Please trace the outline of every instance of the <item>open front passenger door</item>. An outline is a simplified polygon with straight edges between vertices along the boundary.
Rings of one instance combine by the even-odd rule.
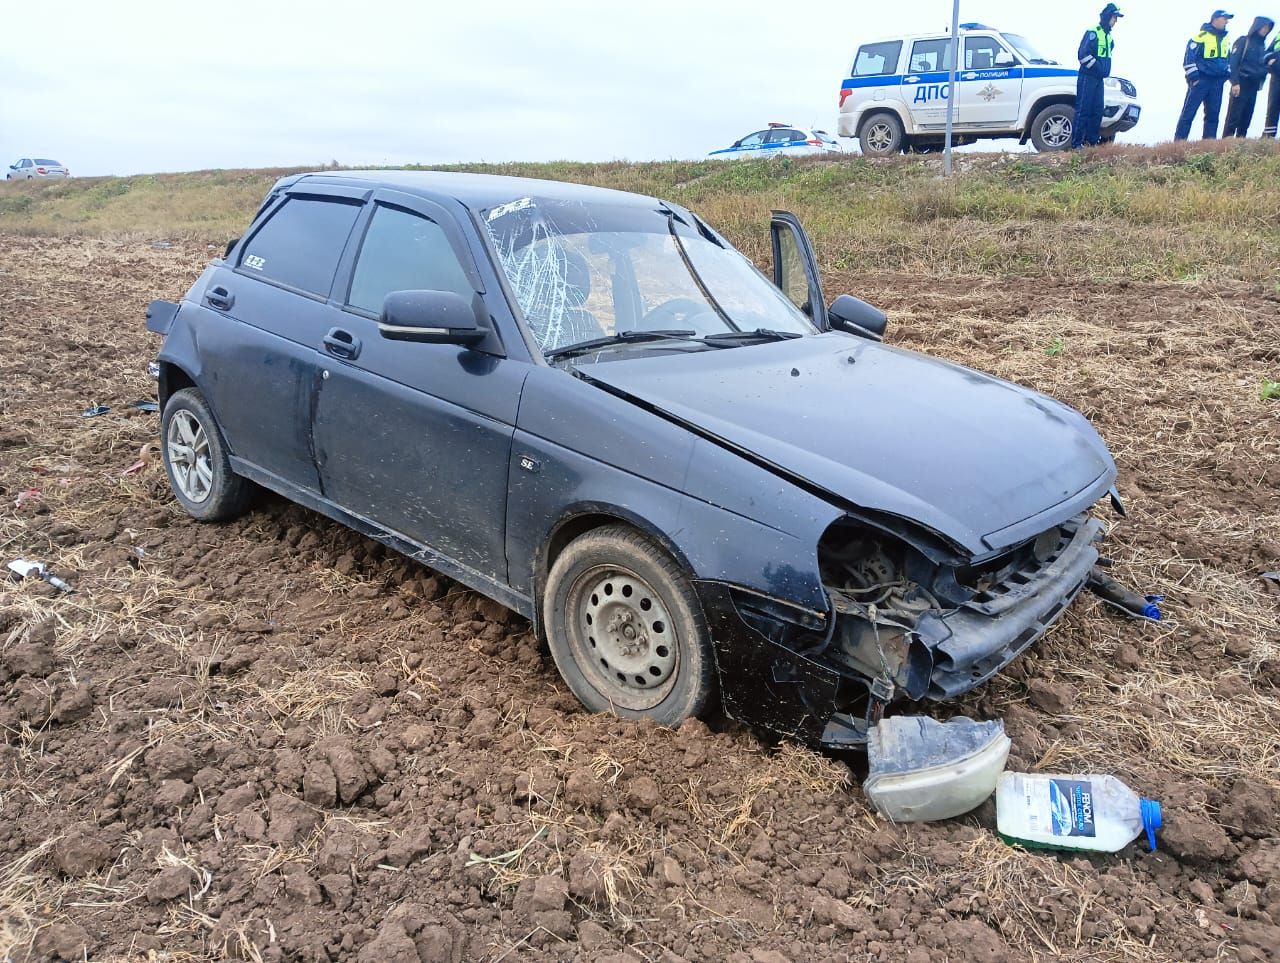
[[[773,264],[773,281],[778,288],[811,319],[815,326],[821,330],[829,330],[829,325],[817,262],[811,244],[798,219],[786,211],[773,211],[771,225]]]

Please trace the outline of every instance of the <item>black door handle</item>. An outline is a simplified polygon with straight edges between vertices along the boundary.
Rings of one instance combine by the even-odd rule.
[[[332,328],[323,340],[326,350],[336,357],[347,360],[354,360],[359,356],[361,348],[361,340],[349,332],[339,328]]]
[[[217,309],[225,311],[229,311],[234,304],[235,298],[224,286],[216,286],[207,291],[205,295],[206,302],[211,306]]]

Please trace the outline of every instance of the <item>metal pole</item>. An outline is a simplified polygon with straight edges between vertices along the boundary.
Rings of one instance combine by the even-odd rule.
[[[951,33],[951,63],[946,120],[944,159],[944,175],[950,177],[953,172],[952,156],[954,115],[956,106],[956,84],[959,50],[959,26],[960,0],[954,0]]]

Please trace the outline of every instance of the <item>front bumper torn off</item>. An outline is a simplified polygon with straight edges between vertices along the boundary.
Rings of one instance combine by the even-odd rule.
[[[1060,527],[1061,541],[1055,553],[1032,571],[1019,571],[997,584],[989,585],[969,602],[952,612],[931,614],[897,640],[881,639],[874,660],[857,658],[859,648],[865,651],[866,622],[838,609],[832,631],[797,633],[753,608],[750,597],[721,582],[700,582],[697,587],[712,630],[724,710],[733,719],[814,745],[845,748],[866,744],[872,685],[888,676],[897,695],[911,701],[952,699],[987,681],[1041,637],[1081,592],[1098,557],[1101,522],[1081,516]]]

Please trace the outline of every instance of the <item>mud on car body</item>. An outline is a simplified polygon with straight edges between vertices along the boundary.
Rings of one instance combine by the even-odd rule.
[[[164,460],[176,498],[193,517],[214,522],[246,511],[256,483],[350,526],[529,617],[569,686],[588,708],[674,725],[719,703],[732,718],[817,745],[854,746],[893,702],[952,698],[988,678],[1041,636],[1080,591],[1096,559],[1100,524],[1086,513],[1113,488],[1117,470],[1104,444],[1082,416],[1055,400],[969,369],[881,343],[886,316],[847,294],[827,306],[810,243],[793,216],[774,213],[771,281],[690,210],[652,197],[528,179],[423,172],[349,172],[289,176],[275,185],[247,233],[207,268],[180,303],[152,302],[147,325],[165,338],[158,360]]]

